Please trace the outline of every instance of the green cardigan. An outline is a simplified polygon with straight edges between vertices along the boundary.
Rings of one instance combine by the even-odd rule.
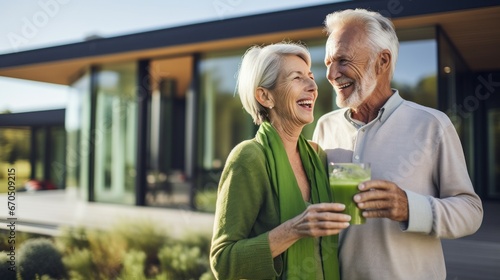
[[[283,270],[283,261],[281,257],[272,258],[268,237],[268,232],[279,225],[279,204],[273,193],[270,181],[267,175],[266,160],[263,148],[256,140],[252,139],[242,142],[231,151],[222,174],[219,186],[210,259],[212,269],[217,279],[227,280],[232,279],[273,279],[281,274]],[[326,153],[319,148],[319,155],[326,168]]]

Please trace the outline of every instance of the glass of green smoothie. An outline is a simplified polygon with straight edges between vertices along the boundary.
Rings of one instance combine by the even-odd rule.
[[[353,199],[354,195],[359,192],[358,187],[360,183],[371,179],[371,171],[369,163],[329,163],[329,176],[330,186],[332,190],[334,202],[344,204],[346,207],[343,212],[351,216],[350,225],[357,225],[365,223],[365,219],[362,215],[362,211],[357,206]]]

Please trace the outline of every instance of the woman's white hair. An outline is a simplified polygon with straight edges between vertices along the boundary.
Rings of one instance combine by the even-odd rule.
[[[291,55],[297,56],[305,61],[310,68],[311,60],[310,54],[306,47],[298,43],[290,42],[283,42],[264,46],[254,46],[248,49],[243,56],[239,69],[236,88],[244,108],[252,117],[255,124],[259,125],[264,121],[268,120],[268,109],[263,106],[256,100],[255,96],[258,86],[270,90],[275,88],[283,60],[286,56]]]
[[[383,16],[379,13],[362,9],[349,9],[341,11],[334,12],[326,16],[325,23],[325,29],[328,35],[330,35],[334,29],[347,24],[355,23],[359,23],[363,25],[366,32],[369,45],[375,52],[379,52],[385,49],[389,50],[392,58],[391,61],[390,77],[392,78],[395,70],[398,55],[399,45],[399,41],[396,34],[394,26],[391,20]]]

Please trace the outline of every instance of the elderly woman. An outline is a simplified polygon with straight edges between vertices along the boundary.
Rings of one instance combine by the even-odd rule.
[[[345,208],[342,204],[330,203],[331,199],[326,170],[326,155],[317,145],[308,142],[301,134],[303,127],[313,121],[313,110],[318,92],[311,69],[310,54],[304,46],[292,43],[282,43],[260,47],[256,46],[249,49],[244,56],[240,67],[237,89],[244,108],[253,118],[255,123],[260,126],[255,138],[238,144],[229,155],[219,185],[211,252],[211,267],[217,279],[339,279],[337,252],[338,233],[349,225],[350,216],[339,213]]]

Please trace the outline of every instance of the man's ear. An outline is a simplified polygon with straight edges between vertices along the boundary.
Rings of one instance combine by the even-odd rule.
[[[385,72],[389,72],[390,70],[392,58],[392,56],[389,50],[385,49],[378,54],[378,58],[376,64],[376,74],[381,74]]]
[[[263,107],[270,108],[274,107],[274,102],[272,98],[271,93],[266,89],[262,87],[258,87],[255,93],[255,97],[256,99]]]

